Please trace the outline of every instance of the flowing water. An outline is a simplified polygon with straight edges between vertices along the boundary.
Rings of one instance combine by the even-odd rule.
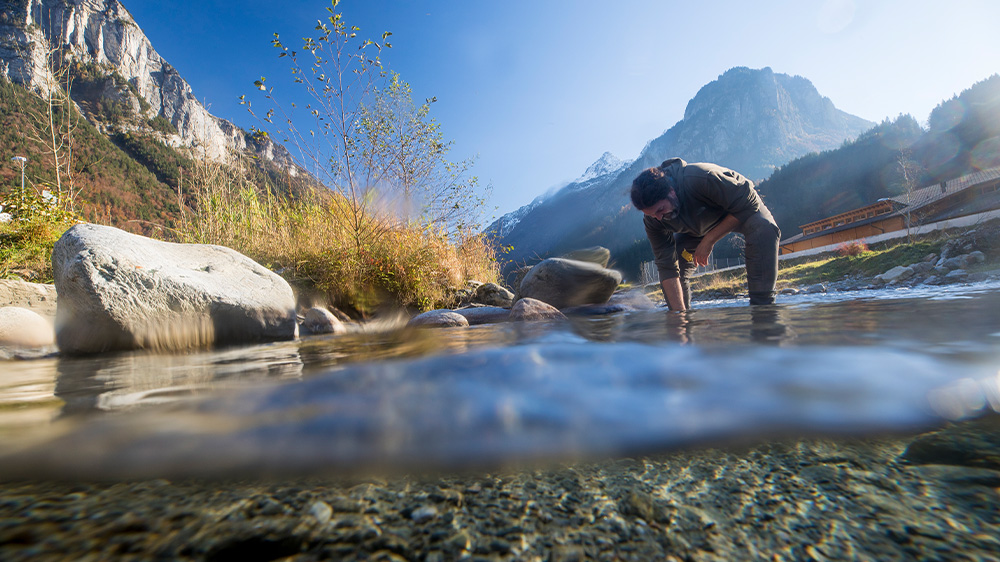
[[[704,302],[685,315],[657,309],[572,318],[565,322],[487,325],[461,329],[370,329],[346,335],[305,337],[296,341],[168,355],[138,352],[75,358],[48,357],[0,362],[0,469],[2,478],[66,481],[214,478],[358,478],[375,472],[400,477],[414,471],[487,473],[515,462],[674,457],[725,443],[752,446],[798,438],[850,439],[919,434],[1000,409],[1000,283],[787,296],[774,306],[752,308],[737,300]],[[560,559],[555,546],[530,546],[522,536],[522,548],[499,552],[505,559]],[[426,550],[403,558],[437,559]],[[465,549],[460,557],[494,554]],[[626,494],[621,514],[631,514]],[[651,505],[668,500],[664,490]]]

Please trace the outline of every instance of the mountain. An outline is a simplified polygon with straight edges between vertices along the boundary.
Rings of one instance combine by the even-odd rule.
[[[285,148],[262,135],[253,135],[211,113],[197,100],[189,84],[158,53],[125,7],[117,0],[0,0],[0,141],[9,153],[27,156],[26,180],[36,191],[47,190],[73,194],[74,208],[87,219],[141,231],[175,224],[189,199],[192,174],[207,172],[211,166],[234,164],[233,155],[245,155],[255,165],[244,168],[255,184],[297,190],[313,180],[298,168]],[[1,186],[19,185],[10,166],[0,167]]]
[[[541,205],[556,193],[560,193],[564,190],[571,191],[584,189],[598,182],[606,180],[629,165],[631,161],[622,161],[610,152],[605,152],[599,159],[589,166],[579,178],[571,182],[537,197],[530,203],[502,216],[486,228],[484,232],[493,239],[501,239],[509,234],[523,218],[529,214],[532,210]]]
[[[738,67],[729,70],[702,88],[688,104],[682,119],[659,137],[649,142],[637,158],[624,167],[581,182],[571,183],[551,196],[512,213],[519,217],[515,224],[487,231],[497,237],[498,246],[511,248],[506,257],[505,271],[537,258],[560,254],[575,248],[597,245],[608,247],[620,268],[630,275],[637,271],[639,262],[651,258],[637,210],[632,209],[627,195],[633,178],[645,168],[658,165],[668,157],[679,156],[690,162],[712,162],[732,168],[757,181],[767,177],[774,170],[792,159],[809,153],[832,149],[870,128],[874,124],[836,109],[830,100],[822,96],[807,79],[773,72],[770,68],[756,69]]]
[[[233,150],[254,148],[244,131],[230,122],[212,115],[196,98],[189,85],[172,66],[160,56],[126,8],[117,0],[0,0],[0,76],[36,92],[48,92],[60,82],[53,74],[53,66],[58,71],[67,62],[73,65],[73,98],[90,121],[106,132],[110,124],[107,109],[135,118],[136,124],[158,118],[169,123],[169,130],[163,132],[166,144],[173,146],[199,146],[212,160],[222,160]],[[281,150],[272,145],[261,152],[272,159],[280,155]]]

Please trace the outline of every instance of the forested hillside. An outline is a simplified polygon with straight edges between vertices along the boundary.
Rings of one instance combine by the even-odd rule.
[[[876,202],[880,198],[901,194],[905,189],[926,186],[982,169],[1000,165],[1000,76],[994,75],[937,106],[930,114],[927,130],[923,130],[912,116],[903,115],[892,121],[885,121],[838,149],[810,154],[792,161],[780,168],[758,187],[766,203],[776,217],[784,239],[798,234],[800,225]]]

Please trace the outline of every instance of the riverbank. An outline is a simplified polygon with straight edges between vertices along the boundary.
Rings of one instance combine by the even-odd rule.
[[[979,252],[983,259],[962,269],[969,277],[954,280],[980,281],[1000,275],[1000,219],[994,219],[970,228],[959,228],[937,231],[913,237],[911,241],[899,239],[874,244],[870,247],[862,241],[843,245],[838,251],[779,261],[777,291],[786,293],[848,291],[886,285],[878,277],[896,267],[905,267],[917,263],[936,264],[940,258]],[[746,279],[743,267],[702,275],[692,281],[693,299],[702,300],[737,297],[745,293]],[[916,275],[893,281],[896,286],[914,286],[930,280],[930,284],[945,282],[942,274],[938,280],[931,279],[933,273],[929,266],[923,275]],[[659,291],[655,288],[649,295],[654,298]]]
[[[366,480],[311,479],[288,482],[156,481],[111,483],[5,483],[0,497],[0,552],[4,560],[328,560],[527,560],[567,562],[577,560],[832,560],[991,559],[1000,548],[994,529],[1000,517],[1000,471],[992,459],[1000,444],[996,417],[958,425],[923,438],[917,461],[948,461],[940,464],[916,464],[906,458],[912,437],[836,441],[823,439],[779,442],[736,448],[711,448],[646,458],[632,458],[543,469],[498,472],[490,474]],[[971,440],[979,450],[956,461]]]

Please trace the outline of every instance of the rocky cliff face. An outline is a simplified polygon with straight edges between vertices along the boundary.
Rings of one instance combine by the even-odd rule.
[[[93,122],[96,115],[87,109],[98,101],[126,106],[131,112],[145,118],[160,117],[170,122],[177,133],[166,133],[167,143],[176,146],[198,146],[210,159],[223,160],[231,150],[247,150],[248,144],[244,131],[227,121],[211,115],[193,94],[190,87],[177,71],[158,54],[126,8],[117,0],[0,0],[0,73],[11,81],[37,91],[46,91],[54,87],[50,57],[59,65],[74,63],[88,72],[87,87],[74,88],[73,97]],[[252,147],[270,159],[287,160],[283,149],[274,146]]]
[[[628,192],[633,178],[645,168],[658,165],[667,158],[677,156],[689,162],[713,162],[736,170],[755,181],[768,177],[774,169],[806,153],[832,149],[870,128],[872,123],[837,110],[829,99],[821,96],[807,79],[774,73],[770,68],[752,69],[739,67],[730,70],[702,88],[687,106],[684,118],[659,137],[649,142],[635,161],[622,168],[584,183],[570,184],[550,197],[514,212],[516,224],[509,220],[489,233],[497,235],[500,245],[514,247],[507,255],[511,266],[536,258],[560,254],[575,248],[600,245],[610,248],[614,260],[636,262],[650,257],[624,256],[637,250],[637,243],[645,240],[640,213],[630,207]]]

